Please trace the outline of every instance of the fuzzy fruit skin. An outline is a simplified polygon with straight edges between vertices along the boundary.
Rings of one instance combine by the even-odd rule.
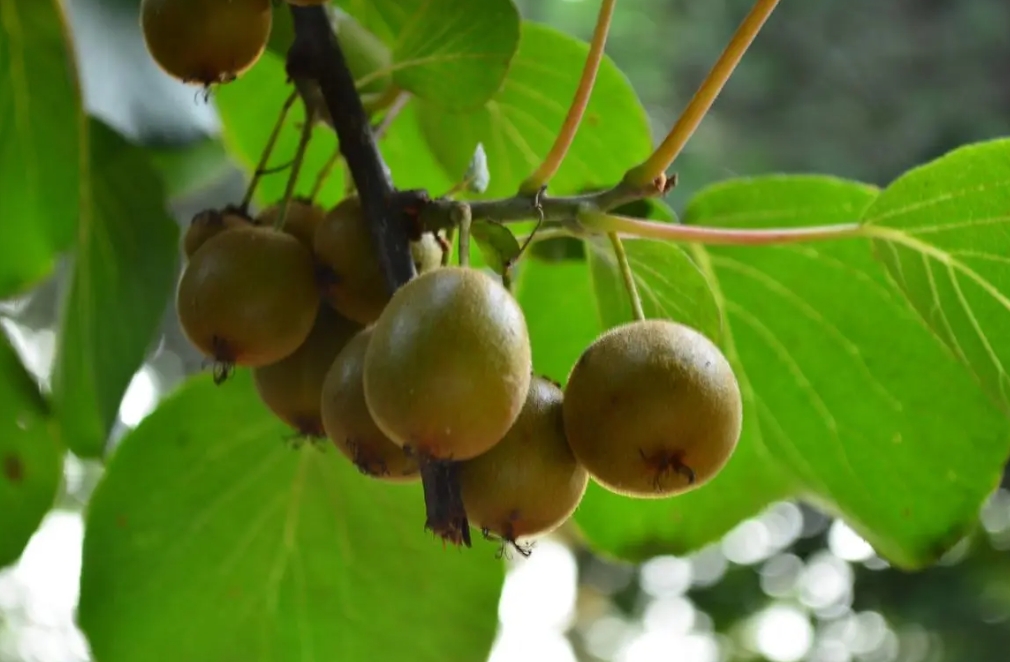
[[[464,460],[484,453],[505,436],[523,408],[531,378],[531,346],[526,322],[519,304],[497,280],[478,270],[460,267],[446,267],[424,273],[399,288],[376,323],[365,359],[364,385],[367,404],[379,428],[396,443],[428,458]]]
[[[358,196],[351,196],[344,199],[328,212],[316,231],[313,246],[317,261],[331,272],[332,277],[324,292],[325,299],[337,310],[349,318],[362,324],[369,324],[377,320],[391,298],[374,248]],[[429,234],[427,242],[412,242],[411,249],[416,269],[420,272],[435,261],[433,255],[437,255],[437,261],[441,261],[441,249]]]
[[[330,1],[328,0],[287,0],[289,4],[296,6],[318,6],[326,4]]]
[[[372,328],[366,327],[355,335],[333,361],[326,375],[321,395],[321,412],[324,431],[341,453],[356,465],[363,474],[389,482],[406,482],[420,480],[418,461],[385,436],[375,423],[366,405],[363,381],[364,357],[371,338]]]
[[[326,215],[326,211],[321,207],[305,200],[297,199],[292,199],[285,220],[283,230],[299,239],[308,249],[312,250],[316,230]],[[279,202],[263,209],[257,216],[255,222],[258,226],[268,227],[272,226],[280,213],[281,203]]]
[[[226,230],[245,226],[251,223],[250,219],[236,211],[227,209],[220,210],[208,209],[195,214],[183,237],[183,252],[187,259],[191,258],[194,252],[210,238]]]
[[[722,469],[737,446],[742,424],[742,399],[733,369],[717,346],[697,330],[664,319],[626,323],[601,335],[585,350],[571,372],[564,392],[563,412],[567,439],[576,458],[585,466],[595,481],[610,491],[627,496],[643,498],[659,498],[683,493],[704,485]],[[678,462],[694,472],[694,483],[689,482],[689,474]]]
[[[251,225],[220,233],[206,241],[192,256],[182,274],[176,294],[176,308],[183,331],[196,348],[221,363],[258,367],[279,361],[293,352],[304,342],[313,327],[320,303],[311,253],[294,237],[286,233]]]
[[[254,383],[261,400],[274,414],[304,436],[318,438],[325,435],[321,418],[320,405],[324,380],[331,364],[350,339],[360,330],[360,326],[348,320],[326,306],[320,306],[315,323],[308,337],[293,353],[275,363],[252,369]]]
[[[487,530],[508,541],[545,534],[555,529],[567,520],[576,509],[588,486],[588,472],[575,458],[567,443],[563,422],[563,394],[561,388],[541,377],[534,376],[525,403],[518,418],[501,441],[488,451],[459,465],[459,477],[463,503],[471,523],[478,528]]]
[[[266,47],[272,25],[272,11],[271,0],[141,0],[140,21],[145,44],[149,53],[160,68],[170,75],[184,82],[205,85],[229,82],[248,70],[261,56]]]

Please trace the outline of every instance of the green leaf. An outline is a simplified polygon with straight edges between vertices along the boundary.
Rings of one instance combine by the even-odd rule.
[[[284,442],[290,432],[259,403],[248,371],[240,371],[219,388],[205,375],[186,382],[121,442],[93,496],[87,514],[78,616],[96,658],[106,662],[169,659],[192,662],[318,660],[387,660],[484,662],[495,636],[503,570],[494,547],[476,539],[474,549],[447,549],[424,530],[424,504],[420,484],[388,484],[363,476],[331,446],[293,450]]]
[[[438,197],[450,190],[455,182],[435,159],[422,134],[419,124],[416,102],[409,102],[394,120],[379,143],[381,152],[387,165],[391,170],[395,184],[400,190],[423,189],[429,191],[432,197]]]
[[[147,159],[143,149],[133,145],[102,123],[94,119],[91,123],[91,199],[81,211],[81,231],[68,293],[64,306],[53,378],[54,397],[65,443],[77,456],[100,457],[117,415],[122,397],[154,340],[173,289],[179,238],[178,226],[167,213],[164,192],[160,178]]]
[[[715,341],[722,338],[722,318],[716,299],[705,276],[683,250],[675,244],[658,240],[624,238],[623,243],[634,277],[646,317],[670,319],[693,326]],[[611,243],[605,238],[594,238],[586,242],[595,292],[604,325],[608,328],[633,320],[633,313],[629,297]]]
[[[207,138],[190,144],[179,146],[147,146],[146,150],[152,166],[158,171],[161,176],[167,195],[174,198],[203,190],[212,186],[230,172],[232,166],[223,146],[219,140]]]
[[[1010,139],[1000,139],[959,148],[936,160],[914,169],[894,181],[862,216],[876,255],[934,333],[970,369],[989,395],[1010,411],[1010,341],[1010,234]]]
[[[525,257],[518,265],[514,291],[526,318],[532,346],[534,369],[537,373],[564,384],[571,369],[583,351],[603,331],[594,299],[591,281],[585,261],[569,260],[553,263]]]
[[[463,110],[479,107],[499,90],[520,40],[520,15],[511,0],[483,0],[476,4],[470,0],[342,0],[338,3],[363,25],[390,46],[392,53],[391,68],[395,84],[438,108]]]
[[[35,382],[27,372],[4,334],[0,332],[0,514],[0,568],[17,560],[31,537],[54,502],[62,474],[62,452],[50,431],[47,406]]]
[[[0,299],[22,293],[51,272],[58,254],[74,240],[86,150],[86,130],[68,29],[59,3],[54,0],[3,0],[0,4],[0,192],[0,251]]]
[[[250,176],[255,170],[287,98],[293,93],[294,87],[287,82],[283,58],[265,51],[257,64],[239,79],[220,88],[216,93],[216,104],[222,123],[222,139],[227,150]],[[304,158],[295,195],[308,195],[314,187],[317,174],[337,151],[338,145],[334,131],[319,123],[315,128]],[[296,151],[304,118],[304,106],[299,99],[287,115],[267,167],[273,168],[290,163]],[[290,167],[263,175],[253,200],[262,208],[282,199],[290,174]],[[316,199],[327,208],[343,198],[344,180],[342,169],[339,163],[331,172]]]
[[[650,552],[684,552],[709,543],[774,500],[798,496],[843,517],[895,565],[909,569],[922,568],[936,559],[971,528],[983,501],[999,481],[1010,444],[1010,424],[975,385],[970,376],[931,335],[874,261],[868,243],[860,239],[801,245],[696,248],[692,253],[710,278],[725,314],[723,348],[735,367],[744,397],[744,428],[738,449],[723,472],[707,485],[671,500],[633,501],[592,489],[576,516],[588,536],[604,551],[635,558]],[[725,182],[702,191],[689,205],[684,219],[691,224],[734,227],[785,227],[853,222],[876,197],[875,188],[825,177],[768,177]]]
[[[514,235],[506,226],[492,222],[476,222],[471,227],[471,237],[478,247],[487,266],[499,274],[505,273],[506,268],[520,253],[520,247]]]
[[[483,197],[514,196],[520,183],[538,166],[553,144],[574,95],[588,51],[588,45],[551,28],[527,21],[523,23],[520,45],[503,86],[481,109],[463,113],[447,112],[424,101],[419,103],[421,125],[433,152],[449,173],[462,177],[478,143],[484,143],[491,177],[489,186]],[[563,164],[549,186],[553,195],[571,194],[584,189],[608,186],[620,180],[626,170],[648,156],[652,146],[647,116],[631,85],[612,60],[604,57],[583,121]]]

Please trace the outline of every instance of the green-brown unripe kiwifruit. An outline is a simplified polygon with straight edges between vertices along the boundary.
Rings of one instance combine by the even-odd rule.
[[[399,288],[375,324],[365,360],[364,384],[367,404],[379,428],[396,443],[426,458],[462,460],[484,453],[503,438],[516,419],[525,401],[531,377],[531,346],[525,319],[519,304],[499,282],[482,271],[460,267],[443,267],[420,275]]]
[[[313,249],[315,232],[325,216],[326,212],[323,208],[305,199],[294,198],[290,201],[286,215],[283,230],[299,239],[309,250]],[[255,221],[257,225],[266,227],[273,226],[277,219],[282,208],[283,200],[265,208],[256,216]]]
[[[601,335],[586,349],[574,367],[565,386],[563,408],[566,434],[571,450],[598,483],[614,493],[643,498],[658,498],[683,493],[707,483],[725,466],[737,444],[742,426],[742,402],[739,386],[732,367],[717,346],[697,330],[667,320],[647,320],[624,324]]]
[[[471,524],[514,544],[519,539],[545,534],[560,526],[574,512],[587,488],[588,474],[574,456],[567,443],[563,421],[563,396],[561,388],[541,377],[533,377],[522,412],[504,438],[488,451],[459,465],[459,477],[463,503]]]
[[[369,476],[392,482],[401,482],[419,479],[419,466],[416,459],[386,437],[375,423],[367,407],[364,394],[363,371],[365,353],[371,338],[372,328],[366,327],[354,336],[332,362],[323,385],[321,399],[322,422],[325,433],[344,456],[351,460],[361,472]]]
[[[188,259],[210,238],[226,230],[242,227],[252,224],[253,220],[237,209],[227,207],[223,209],[210,209],[204,210],[194,215],[183,236],[182,246],[184,255]]]

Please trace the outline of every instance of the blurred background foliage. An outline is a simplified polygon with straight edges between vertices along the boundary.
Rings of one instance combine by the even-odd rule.
[[[749,660],[779,662],[1000,662],[1006,659],[1010,633],[1010,495],[1007,479],[982,511],[979,528],[927,571],[910,575],[891,568],[846,526],[804,505],[780,504],[742,524],[718,543],[685,558],[658,557],[637,566],[611,563],[584,550],[572,530],[540,543],[532,557],[513,562],[500,607],[502,627],[493,662],[519,660],[629,662]],[[906,169],[964,143],[1010,134],[1010,5],[1003,0],[850,0],[843,2],[784,1],[676,165],[682,181],[669,199],[677,210],[696,189],[728,177],[777,171],[829,173],[882,185]],[[147,147],[170,184],[173,211],[181,225],[197,210],[239,197],[245,180],[223,153],[213,108],[157,70],[144,51],[136,20],[137,0],[68,0],[88,110]],[[80,510],[99,475],[99,466],[72,460],[67,466],[65,494],[17,566],[0,573],[0,662],[89,660],[85,644],[71,623],[79,568]],[[607,50],[637,88],[658,136],[663,135],[719,53],[751,0],[620,0]],[[162,338],[129,390],[117,424],[122,431],[136,424],[164,392],[203,365],[166,310]],[[4,307],[10,331],[37,375],[45,376],[52,354],[57,303],[64,282],[61,272],[30,295]],[[518,0],[524,15],[587,40],[599,5],[591,0]]]

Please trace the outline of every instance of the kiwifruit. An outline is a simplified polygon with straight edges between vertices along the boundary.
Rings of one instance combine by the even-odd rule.
[[[327,306],[320,306],[315,322],[307,338],[294,352],[277,362],[252,369],[254,383],[261,400],[279,418],[295,429],[302,437],[315,438],[323,437],[324,433],[320,410],[320,403],[324,379],[335,358],[351,338],[361,327],[345,318]]]
[[[308,248],[312,250],[316,230],[326,214],[323,208],[305,199],[293,198],[290,202],[284,223],[283,230],[299,239]],[[255,218],[255,224],[262,226],[272,226],[276,221],[281,209],[282,201],[264,208]]]
[[[716,345],[696,329],[667,320],[650,320],[627,323],[603,333],[585,350],[570,373],[564,392],[564,424],[570,448],[596,482],[614,493],[643,498],[656,498],[681,494],[707,483],[723,468],[737,445],[742,426],[742,404],[739,386],[732,367]]]
[[[331,0],[286,0],[289,4],[297,6],[318,6],[326,4]]]
[[[514,545],[518,539],[545,534],[560,526],[574,512],[587,488],[589,474],[576,460],[566,441],[562,412],[563,398],[562,388],[544,378],[534,375],[520,415],[504,437],[488,451],[459,465],[459,477],[463,503],[471,523],[484,531],[485,535],[492,534]]]
[[[253,221],[237,209],[227,207],[223,209],[210,209],[204,210],[194,215],[184,235],[183,242],[184,255],[188,258],[211,237],[225,230],[250,224]]]
[[[295,351],[305,340],[313,327],[320,303],[311,253],[292,235],[267,228],[250,225],[222,232],[208,239],[192,256],[183,271],[177,291],[176,308],[182,328],[189,340],[206,355],[213,358],[225,375],[232,364],[256,367],[277,362]]]
[[[379,428],[394,442],[423,457],[445,460],[464,460],[487,451],[504,436],[518,416],[526,398],[531,378],[531,347],[525,319],[519,304],[497,280],[478,270],[460,267],[445,267],[423,273],[399,288],[375,324],[365,359],[364,386],[367,405]]]
[[[349,318],[362,324],[374,323],[391,298],[381,266],[378,260],[359,198],[349,195],[329,211],[315,232],[314,247],[316,258],[327,274],[323,297],[337,310]],[[440,264],[441,250],[432,236],[428,241],[412,242],[411,248],[416,268],[419,273],[432,264]],[[432,258],[433,252],[438,255],[437,262]]]
[[[271,0],[142,0],[140,8],[140,22],[146,48],[159,67],[170,75],[184,82],[208,86],[232,81],[251,67],[259,59],[266,47],[272,26],[272,11]]]
[[[364,394],[363,373],[365,354],[372,335],[372,326],[358,332],[346,345],[333,361],[326,375],[322,390],[321,405],[322,422],[325,433],[339,450],[366,475],[393,482],[413,481],[420,478],[418,460],[387,438],[376,425],[367,407]]]

